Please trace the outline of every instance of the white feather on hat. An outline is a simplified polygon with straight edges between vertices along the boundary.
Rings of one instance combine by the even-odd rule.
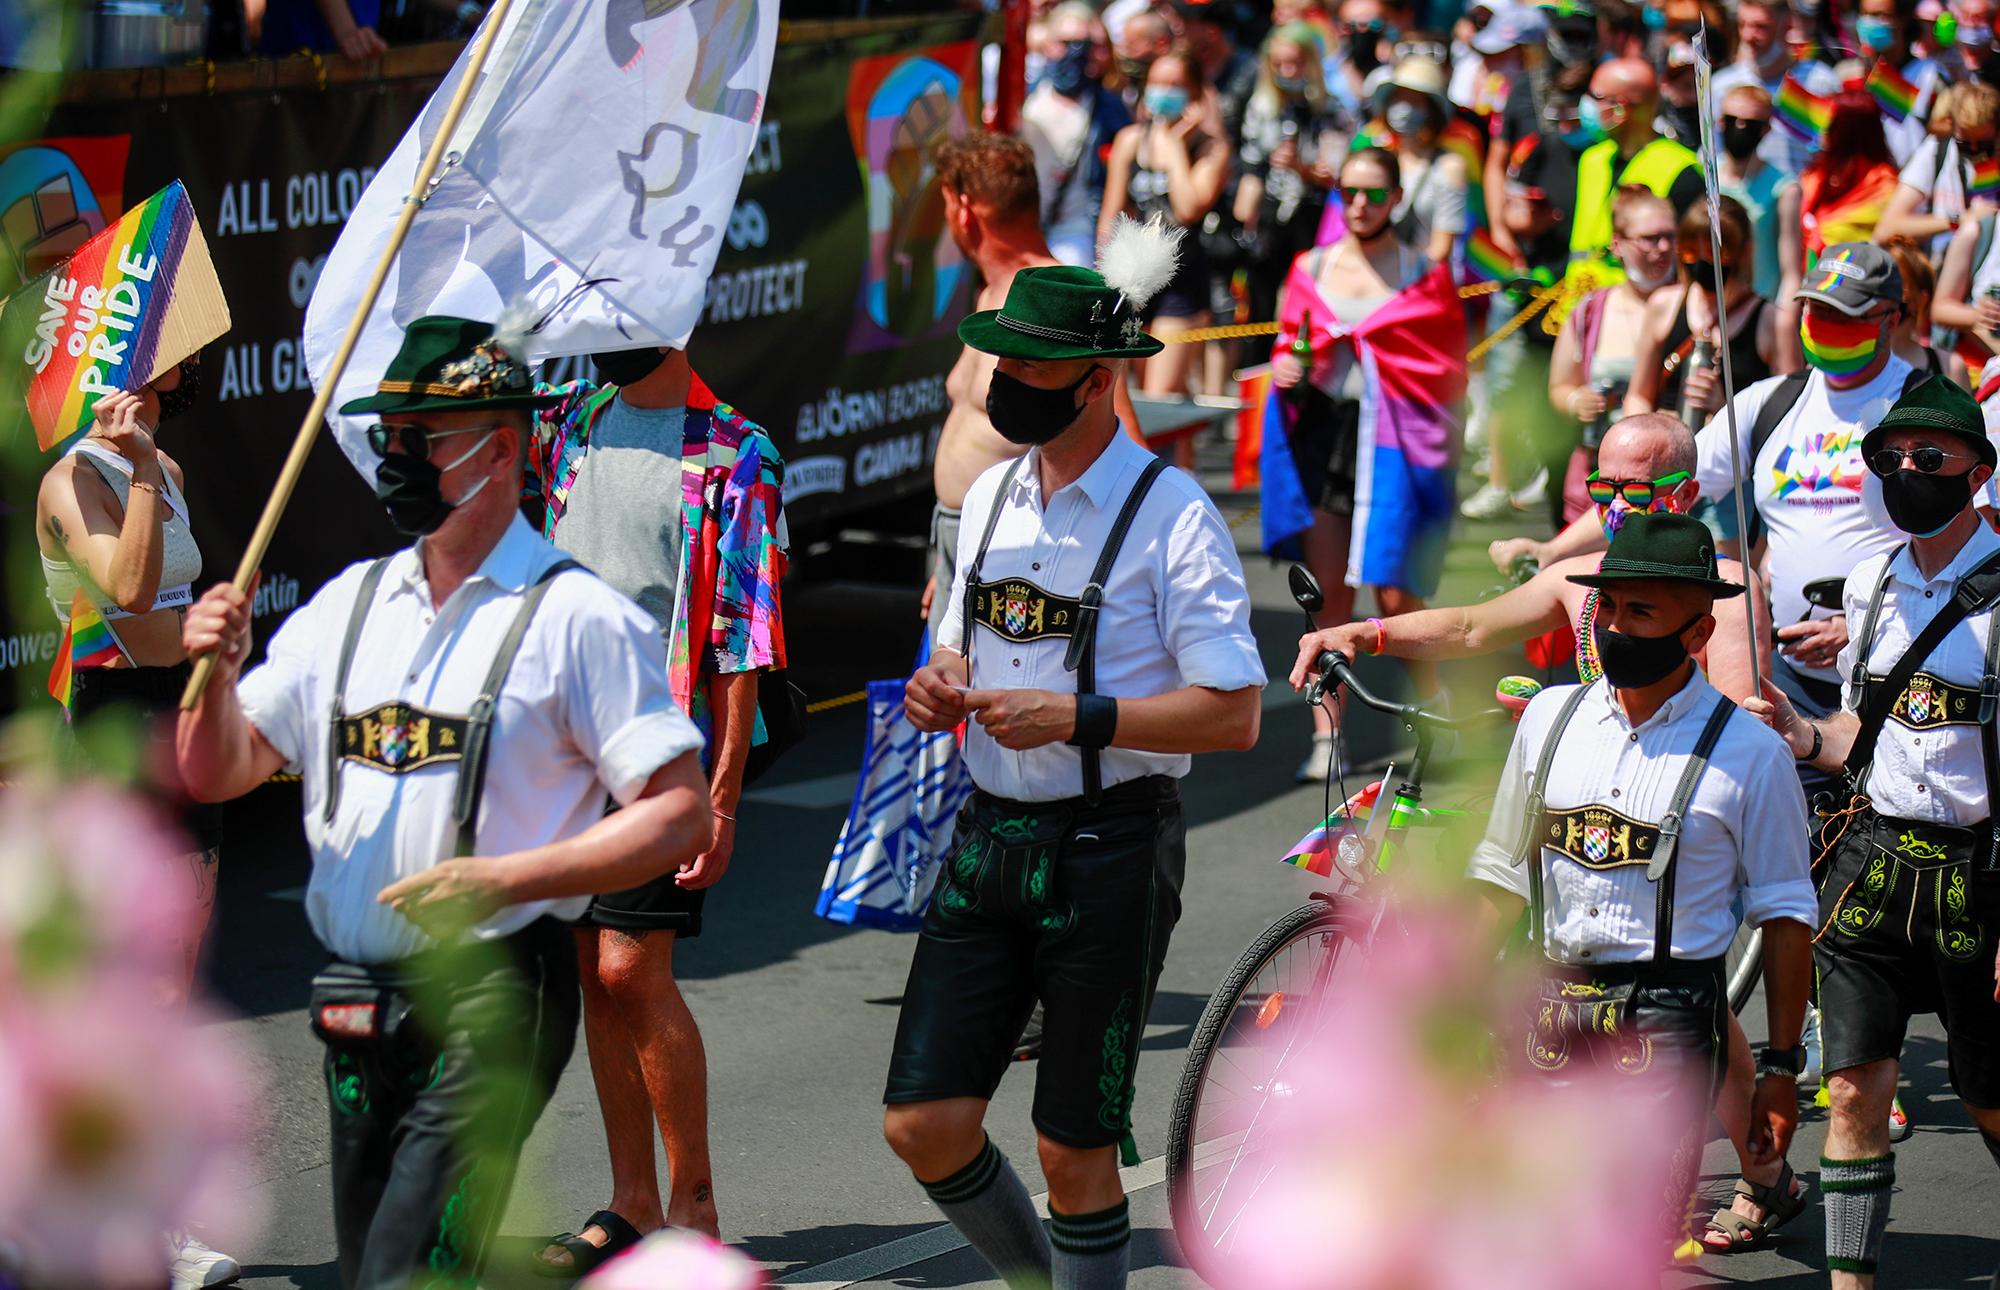
[[[1098,270],[1108,287],[1119,292],[1135,313],[1140,311],[1172,281],[1179,262],[1179,245],[1187,230],[1169,225],[1164,213],[1156,213],[1143,223],[1122,214],[1116,217],[1109,236],[1098,250]]]

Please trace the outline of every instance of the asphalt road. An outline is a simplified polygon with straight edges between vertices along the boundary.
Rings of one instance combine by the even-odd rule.
[[[849,705],[816,716],[809,738],[745,801],[734,865],[708,902],[706,932],[679,952],[677,969],[708,1046],[716,1192],[725,1234],[785,1285],[998,1286],[980,1260],[963,1247],[879,1138],[881,1085],[912,944],[908,937],[829,924],[811,913],[831,845],[842,822],[861,745],[861,708]],[[1165,1118],[1190,1034],[1210,990],[1256,933],[1308,894],[1311,878],[1276,861],[1321,814],[1320,791],[1294,786],[1291,773],[1308,747],[1308,716],[1282,686],[1268,692],[1263,739],[1252,753],[1200,757],[1184,786],[1190,827],[1185,907],[1145,1037],[1134,1122],[1144,1163],[1126,1176],[1134,1207],[1133,1285],[1150,1288],[1199,1285],[1173,1252],[1161,1175]],[[224,860],[210,975],[274,1090],[254,1177],[244,1180],[270,1214],[262,1234],[236,1250],[257,1290],[334,1289],[324,1090],[303,1009],[309,975],[322,960],[298,901],[305,875],[296,790],[272,788],[237,810]],[[1898,1152],[1899,1183],[1883,1287],[1984,1287],[2000,1257],[1993,1166],[1946,1085],[1940,1031],[1920,1024],[1910,1046],[1905,1099],[1918,1131]],[[916,556],[895,547],[846,548],[812,564],[787,600],[796,676],[815,699],[848,693],[866,679],[905,673],[914,645]],[[550,1285],[521,1271],[541,1235],[573,1228],[610,1195],[602,1131],[579,1036],[578,1053],[534,1136],[486,1285]],[[1674,1289],[1740,1280],[1790,1288],[1825,1285],[1817,1204],[1764,1252],[1707,1260],[1668,1279]],[[1236,530],[1250,570],[1258,634],[1273,676],[1287,672],[1300,624],[1279,571],[1257,556],[1255,519]],[[1034,1193],[1042,1192],[1028,1116],[1035,1067],[1012,1069],[994,1103],[990,1131]],[[1445,592],[1454,601],[1493,593],[1498,581],[1483,559],[1484,543],[1510,526],[1462,525]],[[1447,686],[1469,707],[1485,706],[1495,676],[1522,669],[1517,658],[1447,669]],[[1469,752],[1441,779],[1472,787],[1498,773],[1490,753]],[[1811,1181],[1824,1123],[1810,1110],[1792,1158]],[[1363,756],[1390,751],[1393,731],[1357,721],[1353,736]],[[1707,1155],[1710,1189],[1720,1195],[1734,1175],[1722,1143]],[[1249,500],[1217,492],[1227,516],[1243,516]],[[1403,686],[1395,665],[1372,666],[1383,685]],[[1752,1038],[1761,1030],[1759,1002],[1750,1011]]]

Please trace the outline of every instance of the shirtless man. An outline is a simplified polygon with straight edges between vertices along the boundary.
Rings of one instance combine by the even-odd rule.
[[[1586,683],[1601,675],[1591,637],[1598,593],[1568,580],[1573,575],[1595,575],[1604,553],[1600,550],[1547,564],[1533,579],[1489,601],[1466,607],[1442,607],[1320,630],[1303,637],[1291,679],[1295,689],[1308,681],[1320,651],[1335,650],[1351,659],[1364,652],[1432,661],[1485,655],[1567,624],[1577,632],[1579,674]],[[1604,530],[1615,530],[1633,509],[1685,512],[1697,501],[1695,436],[1675,415],[1653,412],[1626,418],[1610,428],[1600,447],[1598,477],[1627,485],[1599,514]],[[1769,640],[1768,602],[1762,595],[1714,601],[1716,628],[1696,661],[1715,688],[1737,703],[1753,695],[1749,645],[1742,615],[1754,612],[1758,641]],[[1746,1036],[1732,1014],[1729,1024],[1727,1073],[1715,1109],[1738,1152],[1743,1175],[1752,1185],[1769,1188],[1783,1176],[1784,1162],[1756,1164],[1747,1148],[1754,1075],[1753,1056]],[[1733,1206],[1746,1219],[1765,1221],[1765,1208],[1740,1195]],[[1740,563],[1723,560],[1720,577],[1741,583],[1746,575]],[[1768,649],[1760,648],[1759,670],[1769,676]],[[1633,495],[1645,493],[1650,485],[1651,497],[1635,506]]]
[[[1041,205],[1032,150],[1018,138],[979,132],[940,143],[933,154],[948,226],[956,245],[978,270],[983,285],[974,308],[985,310],[1001,308],[1016,271],[1057,264],[1041,231]],[[922,614],[929,618],[938,588],[950,588],[955,573],[960,508],[970,484],[990,466],[1023,454],[1027,446],[1009,443],[992,426],[985,411],[988,387],[996,359],[967,347],[946,378],[950,406],[934,456],[935,505],[930,536],[930,580],[923,595]],[[1134,407],[1122,381],[1114,393],[1115,406],[1126,433],[1143,444]]]

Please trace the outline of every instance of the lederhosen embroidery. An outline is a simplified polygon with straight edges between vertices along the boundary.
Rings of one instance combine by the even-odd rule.
[[[330,701],[325,821],[334,820],[340,796],[342,764],[347,760],[395,775],[444,761],[460,761],[452,816],[457,827],[454,856],[473,854],[492,729],[497,712],[499,695],[531,621],[558,573],[583,567],[573,560],[557,560],[526,590],[506,635],[502,638],[471,711],[463,716],[432,713],[395,700],[351,717],[345,710],[345,688],[361,633],[390,557],[373,562],[363,575],[343,640]],[[421,738],[425,759],[420,764],[414,755]],[[397,747],[393,757],[384,743],[391,738]],[[446,740],[458,747],[456,752],[444,754]]]
[[[1977,725],[1980,721],[1978,714],[1982,696],[1978,690],[1954,686],[1932,674],[1919,670],[1890,707],[1888,718],[1911,730],[1924,731],[1951,725]],[[1869,674],[1869,685],[1881,685],[1889,679],[1884,675]]]
[[[1081,603],[1080,599],[1053,595],[1026,579],[1010,578],[989,583],[982,582],[969,585],[969,623],[976,623],[1013,642],[1022,643],[1051,638],[1070,638],[1077,626]]]
[[[1003,625],[988,624],[995,633],[1015,642],[1067,636],[1069,643],[1064,660],[1065,669],[1076,673],[1078,694],[1095,693],[1095,636],[1104,585],[1138,510],[1166,463],[1158,458],[1150,460],[1131,489],[1115,519],[1090,578],[1080,596],[1073,601],[1049,595],[1022,579],[1005,579],[992,584],[982,582],[983,563],[1012,488],[1026,458],[1016,458],[1003,477],[968,574],[964,616],[964,651],[970,677],[975,622],[982,622],[981,608],[1000,611]],[[1081,748],[1083,798],[1094,806],[1102,797],[1101,753],[1099,749]],[[1068,631],[1053,630],[1051,615],[1073,614],[1073,624]],[[1021,588],[1019,595],[1000,595],[996,606],[996,589]],[[1004,630],[1008,623],[1016,624],[1016,630]]]
[[[1527,799],[1518,861],[1528,864],[1530,883],[1529,922],[1531,942],[1546,955],[1545,906],[1543,887],[1544,847],[1596,871],[1644,862],[1657,891],[1652,965],[1671,964],[1673,912],[1679,836],[1692,798],[1735,705],[1720,696],[1685,765],[1667,809],[1658,825],[1649,825],[1597,804],[1553,812],[1546,807],[1546,788],[1560,739],[1591,686],[1579,686],[1566,698],[1543,745]],[[1638,986],[1637,979],[1614,983],[1546,978],[1525,1048],[1530,1065],[1549,1072],[1568,1065],[1575,1043],[1585,1038],[1612,1040],[1615,1069],[1626,1074],[1640,1074],[1652,1065],[1651,1040],[1624,1026]]]

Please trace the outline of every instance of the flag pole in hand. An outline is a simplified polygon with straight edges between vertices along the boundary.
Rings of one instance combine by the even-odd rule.
[[[300,478],[339,381],[378,298],[391,267],[451,143],[460,120],[513,0],[493,0],[478,32],[462,76],[448,104],[437,133],[424,154],[380,260],[326,373],[316,383],[316,390],[266,506],[240,560],[232,583],[246,594],[273,537],[277,525]],[[213,654],[197,657],[179,706],[190,711],[198,703],[214,667]]]
[[[1748,548],[1750,533],[1745,497],[1746,475],[1742,458],[1742,444],[1736,411],[1728,320],[1727,295],[1720,232],[1720,178],[1714,138],[1715,114],[1705,18],[1695,39],[1698,113],[1700,120],[1700,159],[1703,173],[1715,274],[1714,303],[1726,417],[1730,439],[1732,476],[1739,482],[1732,491],[1746,584],[1752,596],[1759,594]],[[1753,696],[1762,693],[1759,637],[1754,609],[1746,607],[1745,618]]]

